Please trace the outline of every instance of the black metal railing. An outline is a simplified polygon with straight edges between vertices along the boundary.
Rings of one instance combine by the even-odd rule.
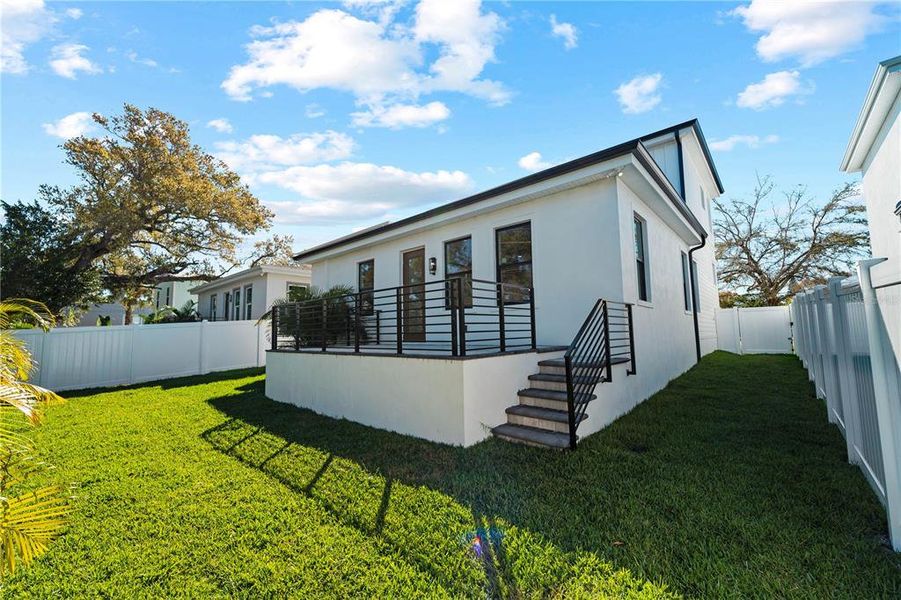
[[[613,378],[612,364],[628,362],[627,375],[636,374],[632,305],[598,299],[580,328],[564,356],[567,394],[567,405],[569,422],[570,448],[576,448],[576,431],[585,414],[590,399],[597,384],[603,382],[611,382]]]
[[[276,350],[335,352],[381,352],[396,354],[463,356],[537,348],[535,322],[534,292],[531,288],[477,279],[450,278],[446,279],[277,305],[271,309],[271,349]]]

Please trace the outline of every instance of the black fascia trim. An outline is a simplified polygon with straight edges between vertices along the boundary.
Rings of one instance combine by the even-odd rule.
[[[692,119],[564,163],[470,196],[434,208],[382,226],[374,228],[302,251],[294,255],[294,261],[301,261],[311,256],[370,237],[473,204],[590,166],[634,151],[641,142],[657,138],[692,126],[701,142],[701,146],[722,194],[723,190],[696,118]]]

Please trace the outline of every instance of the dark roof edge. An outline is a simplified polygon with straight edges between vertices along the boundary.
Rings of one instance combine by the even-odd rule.
[[[676,132],[687,127],[692,127],[695,131],[720,193],[724,191],[697,119],[686,121],[549,168],[458,200],[450,202],[400,220],[352,234],[297,253],[293,257],[295,261],[300,261],[319,253],[389,231],[451,211],[584,168],[636,150],[641,142]]]
[[[708,234],[700,222],[684,201],[669,179],[654,160],[645,146],[641,142],[633,153],[637,160],[648,172],[651,177],[668,197],[680,215],[687,221],[700,237],[706,237]],[[638,151],[643,149],[643,153]]]

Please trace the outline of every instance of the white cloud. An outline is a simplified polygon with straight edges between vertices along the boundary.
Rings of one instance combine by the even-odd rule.
[[[756,110],[762,110],[782,105],[788,97],[800,96],[812,93],[813,89],[813,84],[802,85],[799,70],[781,71],[769,74],[760,82],[748,85],[737,97],[736,105],[743,108],[750,108]]]
[[[567,50],[575,48],[577,46],[578,38],[578,31],[575,26],[570,23],[564,22],[558,22],[555,15],[553,13],[550,17],[551,31],[553,36],[562,38],[564,41],[564,46]]]
[[[101,68],[87,58],[81,55],[89,49],[86,45],[68,43],[55,46],[52,48],[50,65],[54,72],[63,77],[71,79],[75,79],[79,71],[89,74],[97,74],[102,72]]]
[[[80,19],[83,15],[83,11],[78,8],[70,8],[65,10],[66,16],[74,20]]]
[[[652,109],[660,103],[662,99],[659,90],[663,80],[662,74],[658,72],[650,75],[638,76],[629,81],[622,84],[614,91],[625,114],[637,114],[646,112]]]
[[[134,63],[139,64],[153,68],[160,66],[156,61],[150,58],[140,57],[136,52],[132,50],[125,54],[128,60]]]
[[[207,122],[206,126],[215,130],[221,133],[230,133],[233,131],[233,127],[228,119],[224,118],[217,118]]]
[[[424,105],[412,105],[398,104],[385,107],[376,105],[372,106],[366,111],[352,113],[353,125],[363,127],[384,127],[396,129],[404,127],[425,127],[449,118],[451,113],[448,107],[442,102],[434,101]]]
[[[305,114],[307,118],[318,118],[323,116],[327,113],[321,106],[315,103],[312,103],[305,106]]]
[[[87,112],[75,112],[61,118],[54,123],[44,123],[42,126],[45,132],[49,135],[55,136],[63,139],[67,139],[84,135],[93,129],[94,124],[91,113]]]
[[[716,151],[726,152],[732,150],[739,145],[744,145],[752,149],[757,149],[763,145],[777,143],[780,137],[776,135],[769,135],[762,137],[755,135],[733,135],[721,140],[715,140],[710,142],[710,148]]]
[[[345,162],[334,165],[296,166],[284,170],[262,173],[257,182],[275,185],[298,193],[302,198],[296,201],[269,202],[278,222],[293,223],[356,221],[362,219],[389,218],[394,211],[411,208],[433,202],[448,200],[471,189],[472,182],[468,175],[461,171],[410,172],[396,167],[362,163]]]
[[[251,33],[257,39],[246,45],[248,62],[233,66],[221,87],[234,99],[245,101],[273,86],[287,85],[302,92],[319,88],[329,88],[353,93],[359,104],[367,107],[414,103],[420,95],[442,91],[455,91],[485,99],[494,104],[509,102],[510,94],[502,84],[480,77],[486,65],[495,60],[494,49],[504,22],[494,13],[483,13],[478,0],[447,2],[440,0],[422,0],[417,6],[412,21],[407,23],[394,22],[395,12],[390,12],[390,19],[370,20],[335,9],[318,10],[303,21],[292,21],[268,27],[253,27]]]
[[[22,74],[28,72],[29,66],[24,56],[24,52],[27,46],[38,41],[48,33],[56,19],[52,11],[46,9],[43,0],[0,0],[0,11],[2,15],[0,22],[0,72],[14,74]]]
[[[552,163],[547,162],[542,159],[542,155],[538,152],[534,151],[522,157],[518,161],[518,166],[523,169],[532,172],[538,171],[551,167]]]
[[[232,168],[244,175],[251,181],[255,181],[261,172],[285,167],[318,162],[339,160],[351,156],[355,146],[354,140],[348,135],[333,131],[326,132],[307,134],[295,134],[285,138],[275,135],[254,135],[243,141],[228,141],[215,143],[216,155]]]
[[[881,29],[888,19],[874,12],[875,4],[870,2],[828,2],[804,0],[753,0],[750,4],[733,9],[732,14],[740,18],[750,31],[763,33],[756,45],[757,54],[762,60],[770,62],[792,57],[798,58],[803,66],[809,66],[840,55],[859,46],[868,35]]]

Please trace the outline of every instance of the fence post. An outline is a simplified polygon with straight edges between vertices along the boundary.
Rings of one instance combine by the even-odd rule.
[[[358,292],[355,296],[354,313],[354,351],[359,354],[360,350],[360,332],[361,328],[360,317],[361,317],[360,312],[362,304],[362,294]]]
[[[208,372],[206,362],[207,356],[205,338],[206,320],[202,320],[200,323],[198,336],[199,340],[198,365],[198,374],[202,375]]]
[[[465,310],[465,306],[463,300],[463,286],[462,283],[457,286],[457,295],[456,300],[458,313],[459,333],[460,356],[466,356],[466,333]]]
[[[327,349],[327,335],[328,331],[327,327],[328,321],[327,322],[328,316],[327,302],[324,298],[322,301],[321,317],[322,319],[322,326],[321,330],[322,336],[321,345],[321,349],[324,353]]]
[[[884,262],[887,258],[876,258],[860,261],[857,269],[864,309],[869,344],[878,427],[882,449],[885,478],[886,510],[890,537],[894,550],[901,551],[901,405],[898,401],[899,393],[896,361],[887,360],[893,353],[885,328],[875,290],[873,289],[870,269],[877,264]]]
[[[840,295],[843,277],[836,277],[829,280],[828,285],[832,306],[833,326],[838,364],[837,384],[840,388],[840,393],[843,409],[847,453],[849,462],[856,464],[857,460],[855,448],[859,439],[859,416],[857,412],[858,400],[855,382],[856,378],[853,365],[850,342],[850,331],[844,301]]]

